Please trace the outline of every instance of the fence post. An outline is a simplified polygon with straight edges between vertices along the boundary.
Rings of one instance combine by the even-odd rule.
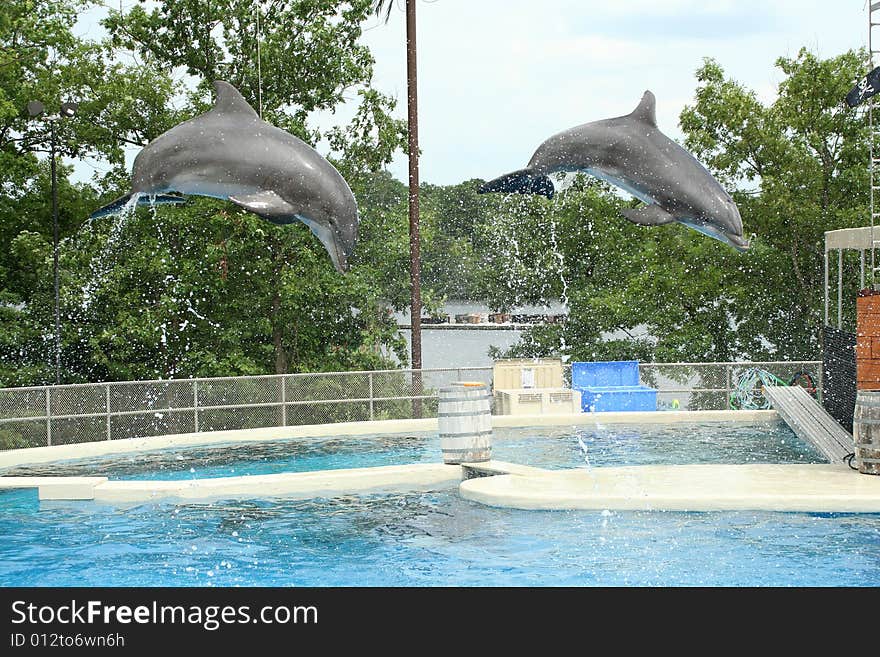
[[[105,391],[106,395],[105,398],[106,420],[106,438],[108,441],[111,440],[111,418],[110,414],[111,408],[111,402],[110,385],[108,382],[105,387]]]
[[[198,378],[193,381],[193,397],[194,419],[194,430],[197,434],[200,430],[199,413]]]
[[[732,386],[731,367],[728,363],[725,367],[726,376],[725,391],[726,396],[725,399],[725,410],[730,409],[730,400],[732,392]]]
[[[47,386],[45,390],[46,422],[47,446],[52,446],[51,416],[51,388]]]
[[[287,378],[286,375],[280,375],[281,394],[282,414],[282,426],[287,426],[287,411],[286,388],[286,382]]]
[[[373,374],[371,370],[368,374],[369,398],[369,418],[371,421],[374,420],[374,389]]]

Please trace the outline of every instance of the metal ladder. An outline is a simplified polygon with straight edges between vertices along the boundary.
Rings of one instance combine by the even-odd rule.
[[[878,175],[877,166],[880,162],[880,125],[875,127],[874,116],[874,100],[873,95],[868,101],[867,109],[870,139],[869,144],[869,164],[870,192],[869,201],[871,236],[871,288],[876,290],[878,286],[875,281],[877,272],[880,271],[875,258],[875,252],[880,245],[880,241],[875,233],[875,219],[880,217],[880,213],[875,202],[875,193],[880,191],[880,175]],[[871,1],[868,10],[868,71],[872,71],[875,66],[875,55],[880,55],[880,49],[875,49],[873,35],[874,28],[880,25],[880,1]]]

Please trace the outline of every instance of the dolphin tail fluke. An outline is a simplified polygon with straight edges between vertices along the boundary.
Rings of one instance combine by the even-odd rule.
[[[118,214],[132,202],[132,198],[135,194],[132,193],[121,196],[93,212],[88,218],[92,220],[109,215]],[[162,204],[180,204],[185,203],[185,199],[181,196],[166,194],[151,195],[139,194],[136,202],[138,206],[148,206]]]
[[[549,177],[531,169],[522,169],[497,178],[486,183],[478,189],[478,193],[500,192],[505,193],[539,194],[552,199],[555,191],[553,183]]]
[[[132,194],[127,194],[119,197],[110,203],[103,206],[92,213],[88,218],[92,220],[105,216],[119,213],[129,202],[131,198]]]

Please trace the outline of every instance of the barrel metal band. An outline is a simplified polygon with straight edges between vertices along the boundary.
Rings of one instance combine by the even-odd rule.
[[[880,450],[880,443],[855,442],[855,446],[870,449],[876,450]]]
[[[491,448],[488,446],[484,447],[449,450],[443,450],[444,457],[459,457],[470,456],[475,453],[490,452]]]
[[[880,408],[880,402],[876,403],[872,403],[864,400],[857,400],[856,405],[857,407],[862,406],[860,407],[865,407]]]
[[[487,408],[482,410],[470,411],[455,412],[445,413],[438,413],[438,417],[450,417],[473,416],[477,416],[487,414],[489,414],[489,409]]]
[[[484,395],[472,397],[446,397],[442,396],[442,390],[439,399],[440,402],[457,402],[474,401],[491,400],[493,396],[489,395]]]
[[[493,431],[491,430],[476,432],[454,433],[444,433],[446,432],[440,434],[441,439],[446,438],[469,437],[477,437],[481,436],[492,435]]]
[[[860,463],[880,463],[880,458],[860,458],[856,460]]]
[[[873,425],[880,424],[880,418],[858,418],[853,420],[855,424],[866,424]],[[880,406],[877,407],[880,408]]]

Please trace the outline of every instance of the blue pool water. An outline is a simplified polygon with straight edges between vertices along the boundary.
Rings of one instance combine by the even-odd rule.
[[[823,462],[822,458],[812,447],[798,439],[783,423],[748,425],[730,423],[633,425],[612,424],[596,427],[568,427],[544,429],[496,429],[493,439],[493,459],[551,469],[597,466],[702,463],[742,464],[747,463],[800,463]],[[167,450],[18,468],[2,473],[20,475],[99,475],[119,479],[188,479],[365,467],[441,461],[440,437],[433,434],[282,440],[270,442]]]
[[[567,511],[546,512],[494,509],[460,499],[455,491],[414,495],[385,495],[331,500],[232,502],[205,504],[148,504],[126,509],[83,503],[39,503],[32,491],[2,494],[0,584],[26,586],[120,585],[137,586],[717,586],[877,586],[880,582],[880,515],[846,515],[745,512],[704,513]]]
[[[455,490],[425,494],[357,496],[333,499],[230,501],[194,504],[150,503],[126,508],[79,502],[39,502],[35,490],[0,492],[0,585],[8,586],[662,586],[880,586],[880,514],[831,514],[744,512],[705,513],[581,511],[540,512],[490,508],[460,499]],[[585,427],[555,431],[515,430],[498,432],[494,452],[496,458],[546,467],[586,467],[582,442],[591,466],[654,463],[821,462],[820,457],[781,425],[745,426],[714,424]],[[222,450],[206,449],[164,452],[106,460],[98,465],[124,478],[211,476],[439,460],[436,435],[282,442]],[[78,463],[30,469],[80,475],[96,465]]]

